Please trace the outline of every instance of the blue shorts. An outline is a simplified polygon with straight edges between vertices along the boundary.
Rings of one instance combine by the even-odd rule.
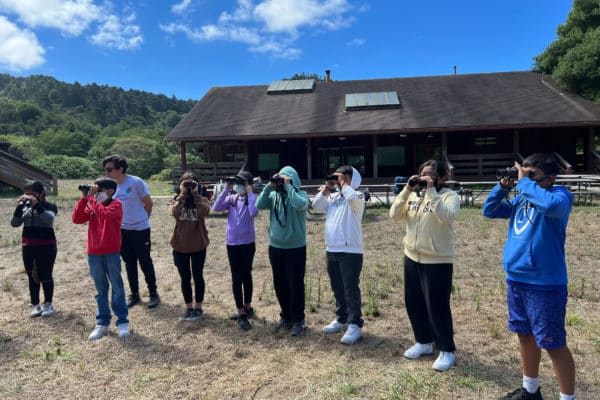
[[[550,289],[535,289],[535,285],[527,285],[509,281],[507,283],[507,302],[509,314],[508,323],[509,330],[518,334],[533,335],[538,347],[544,349],[554,349],[566,346],[565,315],[566,315],[567,287],[554,287]]]

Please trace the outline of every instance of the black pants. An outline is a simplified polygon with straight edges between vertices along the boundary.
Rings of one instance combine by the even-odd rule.
[[[343,323],[355,324],[362,328],[364,322],[362,318],[361,305],[361,294],[359,286],[363,260],[363,254],[327,252],[327,270],[336,302],[336,307],[335,311],[338,322]]]
[[[416,341],[420,343],[429,343],[434,342],[438,350],[448,352],[455,352],[455,345],[453,339],[453,327],[450,302],[453,268],[453,264],[449,263],[443,264],[422,264],[405,257],[404,268],[405,294],[405,302],[407,311]]]
[[[304,320],[305,297],[304,288],[304,279],[306,264],[306,246],[290,249],[282,249],[269,246],[269,257],[273,272],[274,288],[281,308],[280,317],[291,322],[299,322]]]
[[[151,248],[150,233],[149,229],[138,231],[121,229],[122,238],[121,251],[121,256],[125,264],[129,284],[132,295],[139,294],[138,272],[137,265],[138,260],[146,281],[150,295],[157,294],[156,278],[153,261],[150,255]]]
[[[178,270],[181,280],[181,288],[185,303],[188,304],[193,301],[191,281],[193,275],[193,277],[195,288],[195,297],[196,303],[202,303],[204,299],[205,287],[205,282],[203,276],[203,271],[206,255],[206,249],[203,250],[195,253],[181,253],[174,250],[173,252],[174,262]]]
[[[28,276],[31,304],[34,305],[40,304],[40,283],[44,291],[44,299],[46,303],[51,303],[53,298],[53,292],[54,286],[52,274],[57,253],[57,249],[56,245],[51,245],[47,246],[22,246],[22,255],[24,266]]]
[[[255,243],[238,245],[227,245],[227,252],[230,264],[232,279],[232,289],[237,310],[241,308],[246,304],[250,304],[252,300],[253,286],[252,275],[251,275],[253,259],[255,254]]]

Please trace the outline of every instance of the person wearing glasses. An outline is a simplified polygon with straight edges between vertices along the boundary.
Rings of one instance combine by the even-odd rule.
[[[127,174],[128,164],[125,158],[119,155],[107,156],[103,161],[103,166],[105,174],[117,182],[117,190],[113,197],[119,200],[123,206],[123,217],[121,229],[122,242],[120,253],[126,267],[127,276],[131,292],[127,301],[127,306],[132,307],[141,301],[139,290],[138,273],[137,265],[138,261],[145,278],[149,293],[148,309],[156,307],[160,304],[160,298],[157,289],[155,270],[151,254],[150,224],[149,220],[152,210],[153,204],[147,184],[139,177]]]
[[[455,348],[450,300],[452,281],[455,235],[453,223],[460,209],[460,199],[456,192],[445,186],[449,174],[444,161],[428,160],[419,167],[418,174],[410,177],[406,185],[396,198],[390,210],[390,217],[399,220],[406,220],[406,233],[404,239],[404,259],[405,305],[413,331],[416,343],[403,353],[405,358],[414,359],[433,353],[434,342],[439,354],[431,368],[438,371],[447,371],[455,362]]]

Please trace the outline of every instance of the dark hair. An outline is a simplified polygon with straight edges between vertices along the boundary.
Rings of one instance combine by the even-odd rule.
[[[30,190],[35,193],[38,194],[41,201],[44,202],[46,193],[45,194],[45,189],[42,183],[38,181],[27,180],[23,187],[23,190],[26,191]]]
[[[424,168],[428,166],[432,166],[433,170],[434,170],[437,177],[439,178],[443,177],[447,177],[449,175],[449,171],[448,170],[445,162],[437,160],[428,160],[423,163],[419,166],[418,173],[420,174]]]
[[[46,194],[45,193],[45,189],[42,183],[38,181],[35,181],[27,180],[23,187],[24,190],[30,190],[35,193],[42,195]]]
[[[343,165],[343,166],[338,167],[336,171],[334,172],[339,173],[346,175],[353,176],[353,170],[352,166],[347,165]]]
[[[125,158],[119,155],[112,155],[104,158],[102,163],[103,167],[108,163],[111,162],[116,169],[122,169],[123,174],[125,174],[128,168],[128,164]]]
[[[559,171],[559,166],[558,162],[554,156],[550,154],[542,153],[535,153],[523,159],[523,167],[535,167],[539,168],[543,171],[545,175],[550,176],[554,176],[558,175]]]
[[[117,182],[110,178],[103,177],[96,179],[94,183],[96,185],[101,189],[112,189],[116,191],[117,187]]]

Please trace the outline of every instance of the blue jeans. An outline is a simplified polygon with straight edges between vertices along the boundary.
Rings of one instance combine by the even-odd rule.
[[[119,253],[99,255],[88,255],[88,261],[90,274],[97,290],[96,300],[98,307],[96,315],[96,321],[97,325],[109,326],[111,315],[109,306],[108,291],[110,283],[112,294],[112,309],[117,318],[116,324],[128,323],[128,311],[125,299],[125,292],[121,275],[121,262]]]

